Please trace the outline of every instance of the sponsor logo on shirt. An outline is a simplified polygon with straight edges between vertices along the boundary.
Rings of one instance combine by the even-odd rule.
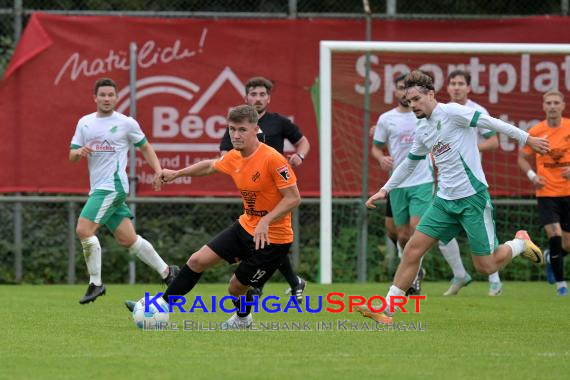
[[[286,165],[283,166],[276,169],[280,176],[286,181],[288,181],[290,178],[290,174],[288,170],[288,166]]]
[[[439,141],[434,147],[433,145],[432,152],[433,156],[437,157],[446,152],[450,150],[451,148],[449,143],[445,143],[441,141]]]
[[[101,141],[99,140],[95,140],[90,143],[90,145],[91,149],[95,152],[102,153],[113,153],[115,152],[115,148],[106,140]]]
[[[244,213],[251,216],[258,216],[263,217],[269,212],[266,210],[255,210],[255,205],[257,196],[257,192],[253,191],[244,190],[240,190],[241,195],[245,203],[246,207],[244,207]]]

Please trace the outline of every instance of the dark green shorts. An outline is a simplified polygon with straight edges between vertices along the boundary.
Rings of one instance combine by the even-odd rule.
[[[80,216],[98,224],[107,226],[113,233],[116,230],[124,218],[134,218],[129,208],[125,202],[127,195],[127,193],[104,190],[95,190],[89,197],[81,212]]]
[[[486,190],[467,197],[455,200],[446,200],[436,196],[432,204],[424,214],[421,219],[416,229],[421,232],[429,236],[446,244],[460,233],[461,229],[466,232],[473,255],[490,255],[497,248],[498,244],[494,219],[494,211],[488,191]]]
[[[390,191],[390,202],[395,225],[398,226],[410,224],[410,217],[421,217],[425,212],[427,210],[433,199],[433,184],[432,182],[424,184],[402,188],[396,188]]]

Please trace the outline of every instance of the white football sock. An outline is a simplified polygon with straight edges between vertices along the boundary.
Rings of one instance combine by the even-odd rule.
[[[99,286],[102,284],[101,275],[101,247],[98,238],[95,236],[91,236],[81,241],[84,256],[86,264],[90,277],[89,283]]]
[[[387,306],[384,312],[386,314],[390,316],[391,316],[395,313],[390,313],[390,296],[405,296],[405,291],[400,289],[394,285],[392,285],[389,290],[388,294],[385,298],[387,303]]]
[[[494,273],[488,276],[489,282],[500,283],[499,271],[498,273],[498,271]]]
[[[515,239],[508,241],[504,243],[510,247],[512,251],[512,257],[513,259],[518,256],[519,256],[522,251],[524,251],[525,247],[525,240],[515,238]]]
[[[167,277],[168,274],[166,270],[168,266],[158,254],[150,243],[143,238],[139,235],[137,235],[137,239],[133,245],[129,247],[129,251],[131,255],[135,255],[143,262],[152,268],[160,274],[163,279]]]
[[[556,286],[557,290],[563,287],[567,287],[567,285],[566,281],[562,281],[560,282],[556,282]]]
[[[460,251],[458,243],[456,239],[453,239],[446,245],[439,240],[438,246],[448,264],[451,268],[453,272],[454,277],[459,278],[464,278],[466,275],[466,271],[460,257]]]
[[[398,258],[401,260],[403,256],[403,253],[404,251],[399,242],[397,242],[397,246]]]
[[[397,248],[396,246],[390,238],[386,235],[386,241],[387,253],[391,255],[392,255],[396,252]]]

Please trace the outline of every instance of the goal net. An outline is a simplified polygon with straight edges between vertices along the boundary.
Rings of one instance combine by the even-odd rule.
[[[471,76],[471,91],[469,98],[486,108],[492,116],[502,119],[526,130],[544,118],[542,107],[542,94],[551,89],[570,90],[570,45],[546,44],[431,43],[322,41],[320,47],[320,147],[321,197],[320,266],[321,282],[330,283],[333,279],[347,271],[356,272],[358,257],[369,267],[358,265],[359,271],[366,270],[365,277],[369,280],[387,280],[391,278],[386,268],[378,269],[384,259],[384,204],[373,211],[362,211],[361,202],[387,181],[387,174],[367,151],[372,144],[372,140],[365,142],[364,136],[382,113],[396,107],[393,78],[417,68],[426,71],[434,78],[437,100],[445,104],[450,100],[447,91],[447,74],[455,70],[466,70]],[[483,165],[495,206],[497,230],[500,240],[504,241],[517,228],[527,228],[540,237],[532,186],[517,165],[518,146],[505,135],[499,135],[500,146],[497,150],[483,153]],[[516,279],[530,279],[541,275],[512,265],[506,275]],[[450,272],[446,266],[434,261],[430,271],[428,258],[428,271],[434,276],[448,277]],[[365,125],[366,106],[369,102],[369,125]],[[367,244],[358,244],[358,236],[364,236]]]

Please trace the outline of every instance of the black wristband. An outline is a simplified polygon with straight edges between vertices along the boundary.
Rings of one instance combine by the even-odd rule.
[[[296,153],[296,155],[302,160],[300,161],[304,161],[305,158],[303,154],[299,153]]]

